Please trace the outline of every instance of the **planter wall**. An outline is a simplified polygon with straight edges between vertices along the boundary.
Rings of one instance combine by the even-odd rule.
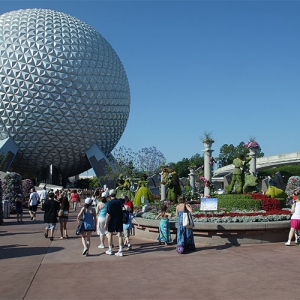
[[[260,244],[265,243],[286,242],[290,227],[290,221],[281,221],[279,222],[231,223],[195,223],[194,235],[195,243],[209,245],[222,245],[231,244],[235,245],[248,244]],[[159,220],[145,219],[136,217],[137,220],[140,226],[135,226],[134,231],[134,235],[145,238],[156,240],[158,236],[158,232]],[[170,221],[171,237],[176,244],[177,222]]]

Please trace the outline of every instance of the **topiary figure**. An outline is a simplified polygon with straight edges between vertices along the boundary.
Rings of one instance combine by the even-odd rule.
[[[288,180],[286,187],[285,192],[289,198],[292,197],[292,196],[294,192],[300,190],[300,176],[291,176]]]
[[[227,193],[232,193],[233,189],[236,183],[236,192],[237,194],[241,194],[243,192],[243,188],[245,181],[244,175],[246,171],[246,170],[249,166],[249,162],[251,159],[250,157],[246,157],[246,160],[244,154],[240,154],[238,158],[233,159],[234,168],[232,178],[230,183],[225,189]]]
[[[138,181],[138,187],[139,187],[134,198],[134,205],[140,206],[147,202],[145,201],[147,200],[150,202],[154,201],[153,200],[153,195],[148,187],[147,175],[144,174],[141,179],[142,180]],[[142,196],[144,200],[144,203],[142,203]]]
[[[22,181],[22,177],[18,173],[12,172],[5,175],[3,182],[3,200],[9,200],[11,213],[15,213],[15,201],[17,198],[18,194],[23,194]]]
[[[119,185],[117,189],[116,188],[117,193],[116,196],[118,198],[123,198],[124,194],[125,195],[130,199],[134,199],[135,195],[133,191],[130,189],[131,185],[130,179],[128,178],[127,177],[124,181],[123,185]]]
[[[286,198],[287,196],[287,195],[284,191],[280,189],[275,186],[269,186],[265,194],[271,198]]]
[[[256,192],[258,191],[258,178],[255,176],[251,174],[245,174],[245,183],[243,187],[243,193],[247,193]]]
[[[180,186],[179,177],[177,173],[170,168],[163,168],[162,172],[163,176],[162,184],[167,185],[168,189],[167,190],[167,199],[176,204],[178,196],[182,194],[181,188]]]

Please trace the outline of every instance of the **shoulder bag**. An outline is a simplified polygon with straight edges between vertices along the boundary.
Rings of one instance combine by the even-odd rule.
[[[187,210],[186,205],[184,205],[183,220],[183,227],[189,228],[193,228],[195,227],[193,219],[191,213]]]

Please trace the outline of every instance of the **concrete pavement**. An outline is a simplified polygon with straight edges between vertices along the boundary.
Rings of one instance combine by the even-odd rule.
[[[44,238],[43,214],[39,209],[36,221],[31,221],[27,212],[23,224],[17,223],[14,215],[5,220],[5,224],[0,227],[0,299],[6,300],[21,299],[31,300],[36,299],[64,299],[68,300],[85,299],[219,299],[231,300],[264,299],[270,300],[289,299],[300,299],[297,292],[299,271],[298,260],[300,252],[300,247],[296,245],[286,246],[282,243],[234,246],[230,245],[208,246],[197,244],[197,250],[191,253],[179,255],[175,249],[175,245],[158,245],[157,240],[149,240],[131,236],[133,250],[124,251],[124,257],[109,256],[105,254],[105,249],[98,249],[99,239],[95,233],[92,237],[90,256],[86,257],[81,254],[83,249],[80,238],[75,235],[76,221],[76,212],[71,212],[68,225],[69,239],[59,240],[59,225],[57,225],[54,241]],[[113,242],[117,246],[117,239]]]

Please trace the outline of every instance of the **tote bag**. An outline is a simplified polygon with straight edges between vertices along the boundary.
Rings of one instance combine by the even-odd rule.
[[[183,213],[183,227],[189,228],[193,228],[195,227],[193,219],[191,214],[186,208],[185,206],[185,209]]]

